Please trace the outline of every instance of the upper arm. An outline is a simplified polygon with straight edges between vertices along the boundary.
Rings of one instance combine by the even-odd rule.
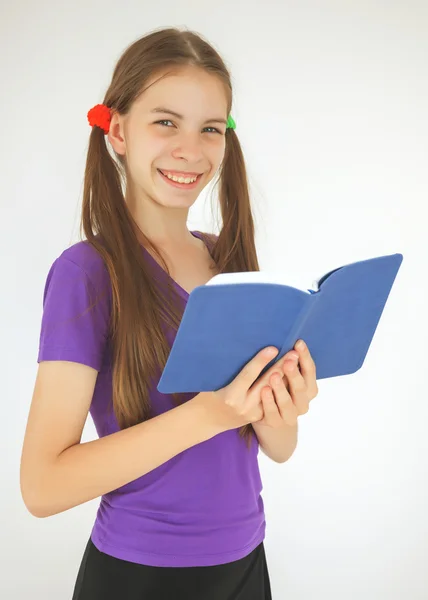
[[[66,448],[79,443],[94,392],[98,371],[102,368],[108,335],[109,317],[109,306],[106,296],[102,296],[85,271],[77,264],[62,256],[53,263],[49,272],[45,287],[38,359],[39,363],[23,445],[21,461],[21,489],[26,505],[43,479],[43,472]]]
[[[71,362],[59,361],[46,361],[39,365],[34,388],[23,445],[21,461],[21,489],[25,504],[30,505],[33,492],[38,489],[40,483],[43,478],[43,473],[65,449],[80,442],[83,428],[88,414],[98,372],[90,366]]]

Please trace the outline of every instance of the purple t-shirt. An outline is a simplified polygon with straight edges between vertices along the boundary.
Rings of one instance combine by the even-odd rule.
[[[237,428],[217,435],[182,452],[154,470],[121,487],[102,496],[91,536],[93,542],[100,551],[124,560],[152,566],[209,566],[235,561],[247,555],[263,541],[265,534],[265,519],[258,459],[259,446],[255,436],[249,449]],[[108,272],[100,256],[85,240],[66,249],[53,263],[48,273],[43,300],[43,311],[38,362],[46,360],[65,360],[89,365],[98,371],[90,412],[99,437],[118,431],[119,427],[109,406],[112,398],[111,348],[107,331],[111,306],[111,288]],[[171,396],[156,391],[158,379],[150,386],[150,397],[154,415],[160,414],[175,407]],[[169,276],[142,245],[146,257],[161,278]],[[188,299],[187,292],[174,282],[184,307]],[[95,298],[99,298],[94,310],[87,310]],[[201,237],[200,232],[191,232],[196,237]],[[195,396],[187,393],[187,400]],[[174,335],[168,336],[172,344]]]

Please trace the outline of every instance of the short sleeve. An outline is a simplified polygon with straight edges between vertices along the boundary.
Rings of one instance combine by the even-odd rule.
[[[60,360],[82,363],[100,371],[102,367],[108,337],[109,319],[109,312],[108,291],[105,285],[96,286],[82,267],[65,257],[60,255],[52,265],[48,274],[45,286],[43,300],[43,309],[38,357],[37,362],[45,361]]]

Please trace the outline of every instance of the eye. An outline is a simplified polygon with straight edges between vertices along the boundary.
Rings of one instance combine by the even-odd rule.
[[[203,129],[209,129],[213,130],[208,133],[217,133],[223,135],[221,131],[216,128],[212,127],[207,127]],[[162,124],[168,123],[172,123],[172,121],[170,120],[161,120],[156,122],[155,123],[155,124],[159,124],[163,126],[165,126]],[[168,127],[167,125],[166,127]]]
[[[216,128],[212,127],[207,127],[204,129],[212,129],[213,131],[213,132],[221,134],[223,133]]]
[[[169,120],[160,120],[162,121],[158,121],[154,124],[162,124],[170,122],[171,124],[171,121]]]

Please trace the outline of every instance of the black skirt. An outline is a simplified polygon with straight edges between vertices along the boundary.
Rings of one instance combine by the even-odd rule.
[[[196,567],[156,567],[137,564],[116,558],[99,551],[89,539],[78,573],[72,600],[272,600],[271,590],[263,542],[247,556],[239,560],[220,565]]]

